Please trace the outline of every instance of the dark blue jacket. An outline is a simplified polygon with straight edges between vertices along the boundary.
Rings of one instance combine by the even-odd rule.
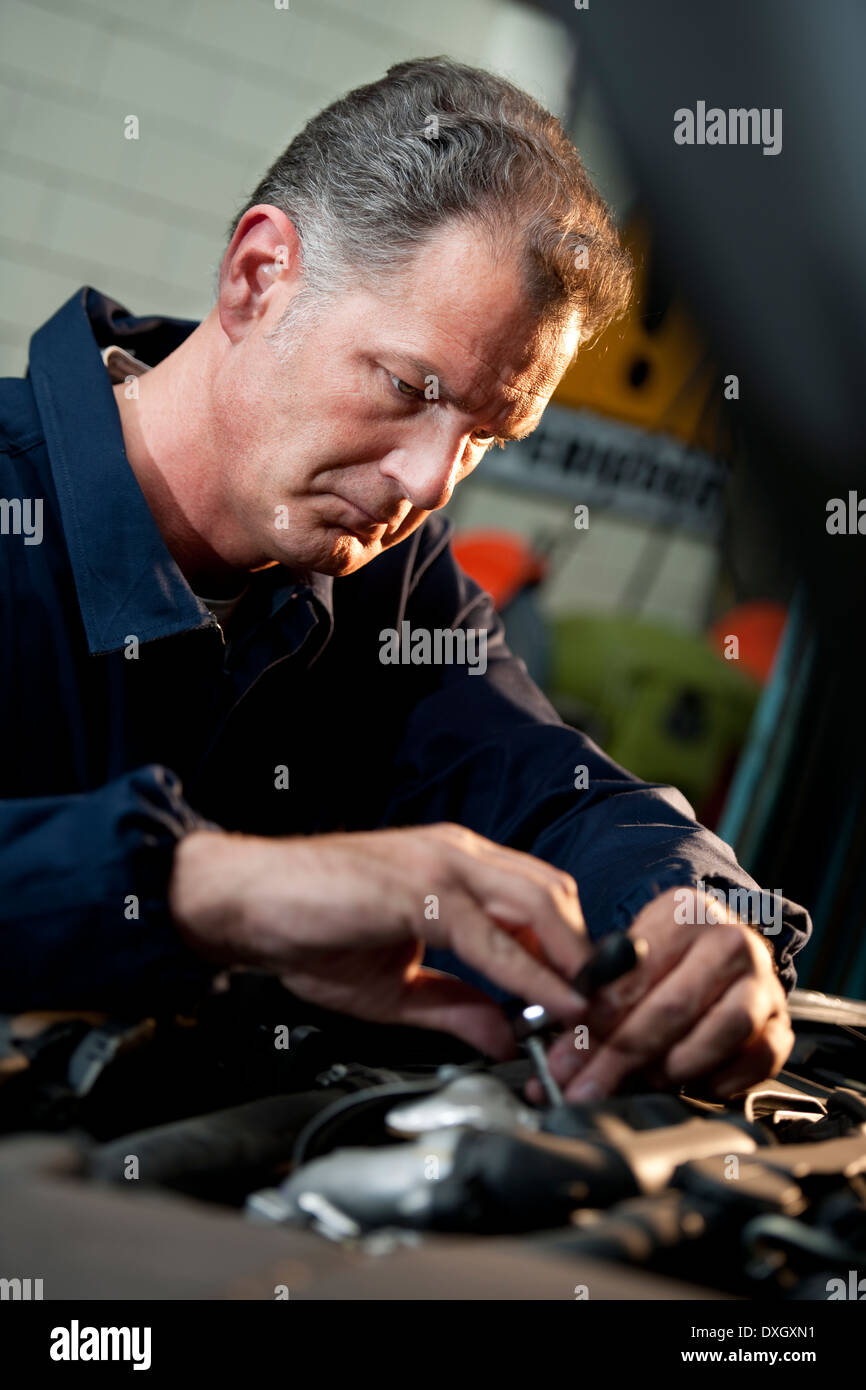
[[[154,366],[196,327],[190,321],[134,317],[113,301],[85,287],[33,336],[28,377],[0,381],[0,500],[43,503],[41,543],[15,532],[15,516],[35,516],[7,504],[0,544],[0,646],[4,669],[0,703],[0,1010],[71,1006],[123,1011],[193,1003],[213,973],[180,942],[167,913],[166,890],[174,846],[189,829],[206,823],[273,836],[451,820],[563,867],[575,875],[591,935],[625,928],[648,899],[668,887],[698,882],[755,888],[727,845],[697,823],[681,793],[637,780],[559,719],[506,646],[490,600],[454,563],[446,520],[435,514],[408,540],[348,578],[299,581],[281,566],[258,574],[225,638],[213,615],[194,595],[168,552],[125,456],[120,420],[99,349],[116,342]],[[487,628],[487,674],[470,674],[466,665],[382,665],[379,633],[404,622],[427,629]],[[788,988],[794,981],[792,958],[811,930],[805,910],[788,903],[782,932],[773,939]],[[590,769],[587,790],[573,788],[578,763]]]

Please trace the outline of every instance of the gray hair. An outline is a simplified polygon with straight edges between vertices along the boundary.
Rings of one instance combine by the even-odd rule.
[[[492,74],[441,57],[400,62],[376,82],[355,89],[312,118],[269,169],[231,225],[231,236],[246,210],[260,203],[279,207],[291,220],[301,241],[306,294],[298,295],[295,314],[309,306],[310,296],[330,295],[361,281],[378,285],[404,266],[432,234],[450,220],[472,221],[486,231],[495,249],[514,248],[523,267],[528,297],[541,316],[561,319],[579,313],[581,343],[593,337],[626,309],[631,287],[631,261],[621,246],[610,214],[559,122],[521,89]]]

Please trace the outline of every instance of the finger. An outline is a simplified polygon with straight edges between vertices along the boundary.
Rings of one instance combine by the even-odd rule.
[[[681,925],[674,934],[667,930],[667,923],[650,925],[646,930],[632,927],[627,934],[633,939],[640,937],[646,942],[644,951],[633,968],[622,976],[593,992],[585,1021],[596,1043],[611,1035],[634,1009],[700,942],[700,934]],[[569,1039],[565,1038],[560,1042],[559,1057],[574,1060],[574,1050]],[[579,1064],[586,1062],[586,1051],[578,1053]]]
[[[446,823],[432,828],[437,832],[442,832],[442,837],[464,851],[488,858],[507,862],[515,870],[560,886],[568,893],[577,895],[577,886],[573,875],[528,852],[500,844],[463,827]]]
[[[567,872],[530,853],[503,846],[482,838],[478,850],[479,856],[490,861],[499,861],[505,868],[533,879],[558,892],[577,909],[581,924],[583,919],[579,901],[579,892],[575,878]]]
[[[612,1094],[630,1073],[641,1070],[679,1045],[672,1062],[665,1062],[665,1072],[676,1082],[685,1068],[688,1075],[696,1075],[692,1034],[699,1032],[697,1055],[710,1055],[710,1065],[721,1063],[757,1026],[762,1025],[771,1009],[770,996],[763,983],[752,976],[740,979],[723,993],[729,981],[724,956],[714,958],[719,974],[707,969],[706,956],[697,968],[690,953],[628,1016],[595,1053],[583,1071],[569,1086],[566,1095],[574,1099],[588,1098],[580,1092],[587,1086],[599,1088],[602,1095]],[[738,1031],[745,1025],[745,1037]],[[727,998],[727,1011],[722,1006]]]
[[[511,935],[518,944],[539,963],[549,965],[550,963],[537,936],[531,927],[515,923],[498,916],[494,913],[489,913],[494,922]]]
[[[491,920],[468,895],[450,899],[443,918],[449,946],[461,959],[510,993],[542,1005],[558,1018],[567,1019],[578,1016],[581,1005],[568,983],[558,972],[526,950],[512,930]]]
[[[462,886],[487,915],[498,920],[532,926],[547,959],[560,975],[572,979],[591,954],[591,946],[576,893],[567,892],[551,880],[545,881],[491,859],[465,858]]]
[[[561,1087],[565,1087],[573,1077],[585,1067],[608,1034],[594,1027],[593,1014],[591,1006],[589,1013],[582,1015],[576,1025],[560,1034],[548,1048],[547,1061],[551,1074]]]
[[[564,1085],[587,1064],[597,1047],[615,1031],[638,1001],[646,996],[680,956],[653,946],[626,976],[596,991],[591,997],[588,1008],[581,1017],[579,1026],[561,1034],[552,1043],[547,1055],[551,1072],[560,1085]]]
[[[795,1037],[786,1011],[771,1015],[762,1032],[745,1047],[734,1061],[710,1074],[706,1079],[706,1090],[721,1099],[725,1099],[763,1080],[776,1075],[788,1059]]]
[[[500,1007],[480,990],[444,973],[422,968],[408,981],[394,1009],[389,1014],[388,1021],[442,1031],[457,1037],[484,1054],[502,1060],[513,1059],[516,1049],[512,1030]]]
[[[448,865],[457,874],[460,887],[472,897],[485,913],[500,920],[532,926],[547,958],[560,974],[571,979],[588,957],[591,948],[579,900],[577,885],[571,876],[525,853],[495,845],[479,837],[472,837],[473,849],[467,848],[471,841],[452,841],[449,827],[437,828],[452,847]]]
[[[749,975],[732,985],[706,1014],[688,1038],[670,1051],[665,1063],[666,1074],[677,1084],[702,1076],[730,1062],[757,1038],[779,1006],[778,996],[765,980]]]
[[[664,1056],[680,1039],[687,1036],[706,1010],[750,967],[754,959],[742,929],[718,926],[654,943],[636,969],[594,997],[586,1021],[589,1047],[568,1046],[569,1039],[561,1039],[550,1062],[554,1078],[564,1087],[598,1055],[602,1044],[630,1026],[643,1031],[645,1063]]]

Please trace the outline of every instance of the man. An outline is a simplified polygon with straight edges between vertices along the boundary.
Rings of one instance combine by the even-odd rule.
[[[445,1029],[497,1057],[511,1054],[511,1031],[489,992],[421,966],[425,946],[446,949],[502,990],[543,1004],[564,1022],[550,1061],[569,1098],[609,1093],[635,1072],[662,1086],[697,1079],[721,1096],[780,1068],[792,1044],[784,997],[810,926],[805,912],[789,902],[772,938],[705,898],[705,887],[757,889],[726,845],[700,826],[678,791],[640,782],[560,721],[507,648],[489,599],[455,565],[439,510],[492,444],[531,432],[574,353],[627,303],[630,270],[604,206],[557,122],[509,83],[441,59],[405,63],[319,114],[278,159],[233,225],[213,310],[201,324],[135,317],[93,290],[81,290],[33,338],[28,379],[2,383],[2,495],[40,510],[42,535],[4,537],[2,635],[11,674],[4,684],[0,932],[2,1009],[74,1006],[127,1011],[188,1004],[227,966],[250,964],[275,972],[297,995],[358,1016]],[[636,970],[589,1005],[568,986],[599,935],[626,928],[650,947]],[[396,634],[462,635],[463,661],[388,660]],[[575,1049],[573,1026],[587,1023],[590,1048]]]

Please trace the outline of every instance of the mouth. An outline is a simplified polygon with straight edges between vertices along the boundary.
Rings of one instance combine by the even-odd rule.
[[[382,518],[369,512],[358,504],[347,499],[337,494],[333,494],[342,505],[348,517],[348,529],[361,534],[387,529],[392,519],[390,515]]]

